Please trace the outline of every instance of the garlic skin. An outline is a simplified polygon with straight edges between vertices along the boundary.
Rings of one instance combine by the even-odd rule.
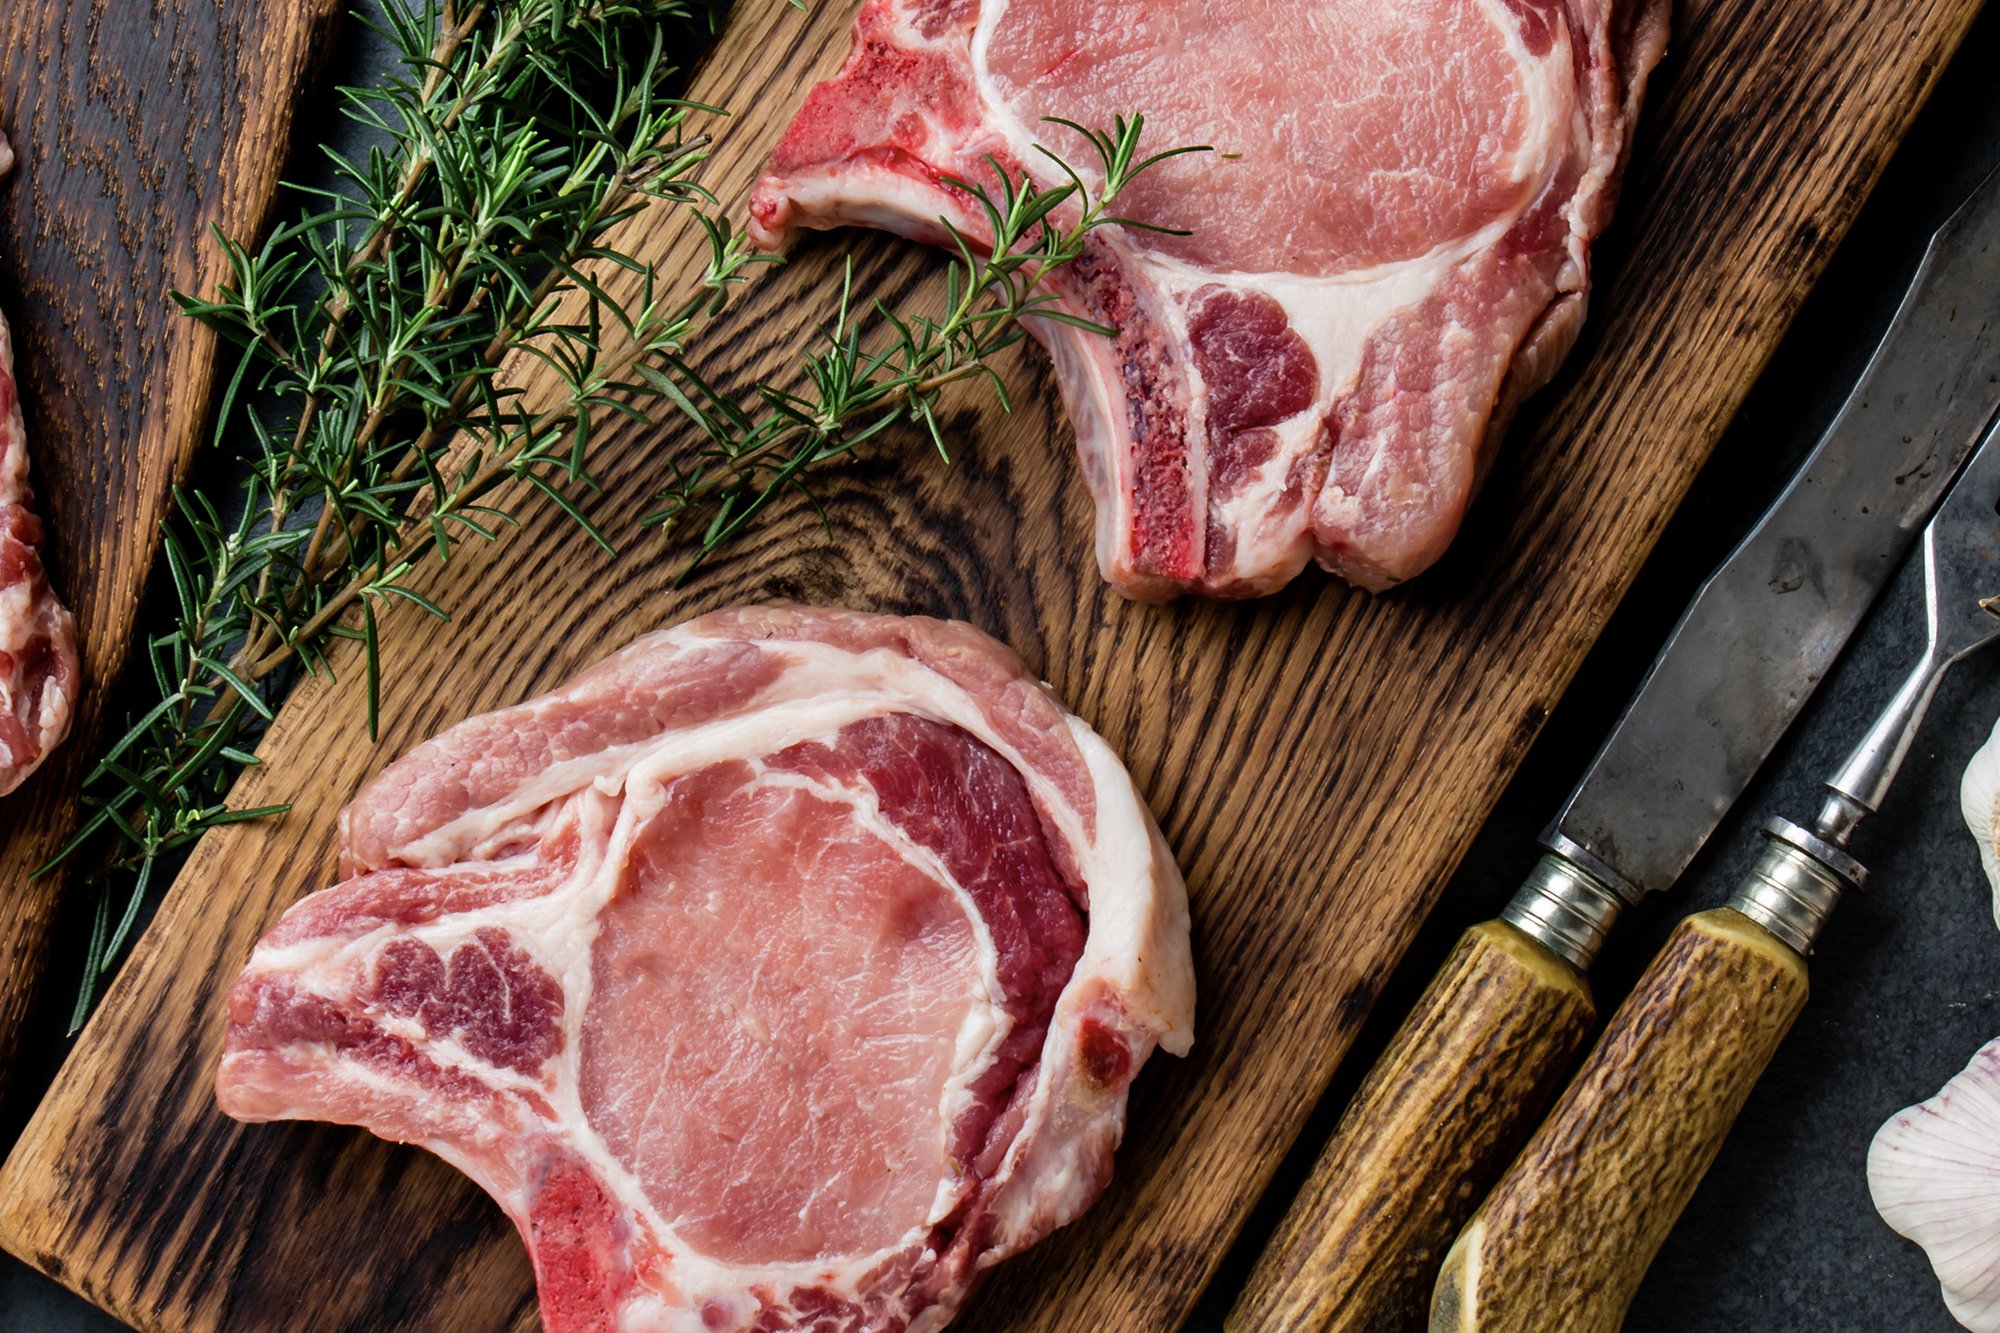
[[[1996,924],[2000,924],[2000,845],[1996,845],[1996,837],[2000,837],[2000,722],[1996,722],[1994,731],[1969,762],[1962,779],[1960,789],[1961,812],[1969,829],[1977,840],[1983,867],[1995,894],[1994,908]]]
[[[1871,1194],[1879,1213],[1891,1227],[1926,1250],[1951,1315],[1973,1333],[2000,1333],[2000,1038],[1987,1044],[1935,1097],[1896,1114],[1877,1133],[1869,1150],[1867,1171]]]

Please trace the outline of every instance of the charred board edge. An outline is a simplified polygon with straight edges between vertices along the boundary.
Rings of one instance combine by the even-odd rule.
[[[49,524],[54,579],[79,621],[85,689],[69,736],[40,772],[6,801],[0,835],[0,1143],[9,1142],[40,1091],[33,1078],[47,1063],[26,1044],[59,1041],[71,997],[47,993],[66,874],[30,878],[76,825],[78,789],[117,710],[114,695],[131,662],[142,595],[159,548],[159,524],[208,424],[219,348],[215,335],[177,310],[169,289],[206,293],[227,270],[210,225],[237,237],[259,232],[274,203],[300,95],[327,52],[326,38],[343,0],[231,4],[224,0],[173,0],[124,27],[72,3],[10,6],[0,13],[0,113],[22,159],[0,202],[10,235],[28,240],[8,262],[7,284],[28,417],[32,478]]]

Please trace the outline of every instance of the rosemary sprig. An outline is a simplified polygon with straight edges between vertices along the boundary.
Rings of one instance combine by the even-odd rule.
[[[324,670],[331,638],[362,641],[371,735],[377,720],[380,678],[379,609],[397,599],[448,619],[408,578],[421,559],[448,560],[457,542],[496,539],[523,494],[546,496],[607,547],[578,504],[591,490],[591,427],[608,412],[636,416],[646,377],[680,361],[692,329],[715,312],[752,257],[741,239],[705,211],[713,202],[694,177],[709,148],[688,122],[705,108],[674,99],[670,43],[688,55],[711,33],[709,0],[386,0],[378,26],[399,55],[401,73],[378,88],[341,90],[343,109],[382,141],[360,160],[332,159],[333,187],[308,191],[307,211],[254,249],[222,238],[230,275],[213,298],[177,297],[184,309],[241,349],[221,396],[209,468],[246,477],[240,517],[193,489],[182,489],[163,531],[164,568],[175,599],[170,624],[143,644],[152,692],[85,781],[86,817],[49,865],[102,845],[91,866],[100,895],[74,1027],[130,938],[157,867],[209,829],[283,808],[229,809],[225,794],[294,679]],[[650,267],[615,246],[612,229],[653,199],[698,210],[708,234],[708,263],[684,292],[665,292]],[[550,366],[560,391],[533,404],[499,377],[502,364],[521,355]],[[597,275],[623,270],[636,297],[615,298]]]
[[[781,496],[796,491],[813,504],[812,477],[900,423],[921,423],[941,457],[949,457],[937,413],[942,392],[960,380],[984,379],[1007,411],[1012,407],[992,360],[1023,337],[1028,317],[1114,335],[1116,331],[1067,310],[1048,279],[1085,256],[1092,233],[1107,226],[1169,231],[1108,211],[1121,192],[1140,174],[1164,160],[1209,149],[1191,145],[1140,156],[1144,117],[1116,117],[1109,133],[1055,117],[1048,120],[1083,135],[1098,160],[1099,185],[1094,190],[1077,170],[1046,147],[1039,148],[1064,179],[1044,188],[1028,172],[1010,173],[989,157],[995,188],[947,178],[983,214],[987,238],[977,241],[944,218],[953,246],[942,313],[904,315],[874,301],[872,327],[865,332],[854,308],[852,259],[848,259],[835,318],[818,329],[820,348],[802,359],[803,388],[788,391],[760,381],[748,406],[727,399],[683,360],[672,360],[684,390],[678,399],[702,431],[695,448],[671,461],[674,476],[642,523],[679,535],[699,523],[682,581],[726,543],[740,536]]]

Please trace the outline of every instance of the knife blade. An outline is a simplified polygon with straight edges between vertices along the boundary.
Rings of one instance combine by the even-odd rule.
[[[2000,623],[1983,599],[2000,587],[2000,425],[1987,434],[1924,533],[1926,649],[1842,768],[1826,782],[1826,800],[1810,826],[1772,819],[1761,855],[1725,906],[1684,920],[1623,1004],[1554,1110],[1467,1224],[1442,1266],[1431,1311],[1431,1333],[1614,1333],[1659,1248],[1710,1166],[1753,1087],[1807,999],[1807,957],[1842,894],[1862,884],[1866,871],[1847,849],[1852,833],[1885,797],[1946,671],[1972,652],[2000,638]]]
[[[1468,930],[1353,1099],[1227,1319],[1231,1332],[1420,1328],[1442,1252],[1548,1104],[1596,1018],[1586,972],[1620,910],[1677,879],[1820,682],[2000,403],[2000,172],[1994,173],[1938,231],[1864,374],[1791,483],[1697,595],[1612,734],[1543,838],[1547,853],[1498,918]]]
[[[1617,899],[1591,906],[1606,928],[1620,907],[1672,886],[1742,792],[1847,642],[2000,405],[2000,177],[1996,172],[1940,230],[1888,331],[1834,421],[1780,497],[1698,592],[1621,719],[1542,838],[1544,845]],[[1502,916],[1536,936],[1545,920],[1525,898]],[[1585,968],[1596,945],[1578,940]],[[1558,953],[1570,937],[1551,930]]]

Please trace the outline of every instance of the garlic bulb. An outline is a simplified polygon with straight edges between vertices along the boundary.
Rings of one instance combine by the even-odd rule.
[[[1879,1213],[1893,1229],[1923,1247],[1940,1282],[1948,1310],[1961,1324],[1977,1333],[2000,1333],[2000,1038],[1980,1049],[1968,1066],[1931,1099],[1896,1114],[1877,1132],[1869,1152],[1867,1170],[1871,1194]]]
[[[1966,823],[1978,842],[1983,867],[1995,894],[1995,920],[2000,925],[2000,845],[1996,845],[1996,837],[2000,837],[2000,722],[1996,722],[1994,732],[1970,761],[1963,776],[1960,790],[1961,810]]]

